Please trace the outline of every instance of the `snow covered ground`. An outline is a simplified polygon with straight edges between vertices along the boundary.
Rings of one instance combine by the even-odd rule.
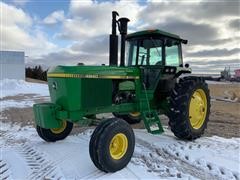
[[[211,81],[207,80],[206,82],[209,84],[240,84],[238,82],[234,82],[224,81]]]
[[[2,98],[8,96],[12,96],[22,94],[37,94],[43,96],[49,96],[48,87],[46,84],[33,83],[27,82],[23,80],[3,79],[5,80],[0,80],[0,98]]]
[[[205,81],[209,84],[237,84],[237,82],[233,82],[223,81]]]
[[[49,95],[48,86],[45,84],[32,83],[21,80],[5,79],[4,80],[0,80],[0,111],[2,111],[9,108],[15,107],[22,108],[26,107],[30,107],[34,104],[36,100],[41,99],[49,99]],[[6,97],[11,97],[15,96],[18,95],[19,97],[18,99],[14,99],[8,98]]]
[[[149,134],[144,130],[135,130],[136,142],[135,151],[131,161],[127,167],[120,171],[115,173],[105,173],[98,170],[93,164],[90,159],[88,151],[88,145],[91,134],[93,130],[91,129],[77,135],[72,135],[61,141],[53,143],[47,143],[39,138],[34,128],[30,127],[25,127],[21,128],[16,125],[5,124],[1,123],[0,138],[1,153],[0,160],[0,179],[69,179],[161,179],[231,179],[239,179],[239,168],[240,163],[239,154],[239,147],[240,139],[226,139],[218,137],[204,137],[192,142],[187,142],[178,140],[167,130],[163,135],[153,135]]]
[[[6,80],[0,82],[0,175],[0,179],[227,179],[240,179],[240,138],[225,139],[216,136],[210,137],[203,137],[191,142],[177,140],[172,133],[165,128],[165,133],[161,135],[153,135],[149,134],[144,130],[135,129],[136,143],[134,154],[131,161],[125,169],[115,173],[105,173],[98,170],[93,164],[90,159],[88,151],[88,145],[93,129],[90,129],[82,133],[75,135],[71,135],[64,140],[54,143],[47,143],[38,137],[35,129],[29,126],[21,127],[17,124],[12,124],[10,119],[8,124],[1,121],[6,118],[1,115],[1,111],[7,108],[14,107],[22,108],[31,106],[38,99],[48,99],[49,94],[47,85],[43,84],[29,83],[24,81]],[[8,99],[9,96],[16,96],[17,94],[21,99]]]

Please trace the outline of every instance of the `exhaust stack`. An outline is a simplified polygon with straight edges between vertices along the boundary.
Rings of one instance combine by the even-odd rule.
[[[125,43],[127,32],[127,27],[129,21],[131,21],[127,18],[121,18],[118,20],[119,24],[119,29],[121,36],[121,51],[120,62],[120,66],[125,66]]]
[[[109,46],[110,44],[109,51],[109,66],[118,66],[118,36],[116,30],[116,29],[118,25],[118,29],[121,35],[121,47],[120,62],[120,66],[125,66],[125,43],[127,32],[127,26],[129,21],[131,21],[127,18],[124,18],[116,19],[119,15],[116,11],[112,11],[112,34],[110,34],[110,39]]]

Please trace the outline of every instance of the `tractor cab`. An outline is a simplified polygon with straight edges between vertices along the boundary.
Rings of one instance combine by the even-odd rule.
[[[155,90],[157,87],[159,91],[168,91],[174,86],[175,82],[174,80],[179,68],[183,66],[181,43],[187,43],[187,41],[180,38],[179,36],[172,34],[157,29],[155,30],[147,30],[134,33],[127,35],[126,42],[126,56],[125,65],[129,67],[139,67],[141,71],[142,81],[144,84],[146,89],[150,89]],[[164,85],[168,83],[168,86]]]
[[[145,30],[147,31],[142,31],[134,33],[128,35],[126,40],[127,44],[126,53],[126,65],[129,66],[176,66],[174,67],[182,66],[183,62],[182,61],[182,57],[181,44],[182,42],[186,43],[186,40],[182,40],[179,36],[172,34],[159,30]]]

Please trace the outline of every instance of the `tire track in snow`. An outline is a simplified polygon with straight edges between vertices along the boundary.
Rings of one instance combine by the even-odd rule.
[[[0,137],[3,139],[4,143],[2,147],[13,147],[20,143],[26,142],[27,141],[22,139],[20,140],[16,140],[16,137],[13,135],[6,132],[8,131],[1,131],[0,129]]]
[[[210,147],[215,149],[220,147],[223,144],[218,144],[216,147],[216,141],[212,143],[214,144],[203,144],[205,143],[200,144],[196,144],[192,142],[191,142],[188,144],[184,144],[180,142],[175,143],[167,146],[168,147],[163,149],[169,154],[185,162],[190,164],[196,168],[202,169],[202,170],[219,178],[220,179],[225,179],[229,180],[230,179],[235,180],[239,180],[239,173],[237,172],[233,172],[227,169],[216,165],[206,160],[196,160],[190,163],[190,161],[192,161],[189,156],[184,151],[187,149],[191,150],[194,149],[206,148],[210,148]],[[227,148],[231,149],[240,148],[232,144],[232,146],[224,147]],[[221,174],[221,177],[218,175]]]
[[[0,159],[0,178],[1,180],[12,179],[11,175],[12,173],[10,170],[10,166],[6,163],[8,162],[3,161],[5,160]]]
[[[36,148],[31,145],[33,144],[22,144],[18,149],[19,153],[21,153],[24,158],[25,158],[28,165],[31,170],[31,172],[28,176],[27,179],[64,179],[64,177],[57,167],[57,164],[49,160],[49,159],[45,153],[41,152],[39,152]]]
[[[178,157],[175,156],[168,152],[166,148],[157,147],[143,140],[136,137],[137,146],[141,146],[141,149],[145,149],[147,151],[144,153],[139,153],[135,151],[134,155],[135,161],[133,158],[133,163],[139,164],[138,160],[139,161],[143,163],[148,167],[149,171],[155,172],[157,174],[161,177],[173,177],[180,178],[185,176],[189,174],[190,175],[197,178],[202,179],[213,179],[211,180],[220,179],[224,179],[220,177],[212,174],[205,170],[200,172],[199,167],[192,166],[194,165],[188,163],[188,161],[184,161]]]
[[[50,161],[46,154],[37,150],[32,144],[26,143],[27,139],[17,139],[16,141],[16,137],[12,134],[5,131],[1,131],[0,134],[3,139],[4,139],[5,143],[4,142],[5,147],[10,148],[23,157],[26,161],[27,165],[30,170],[29,176],[25,177],[21,177],[21,178],[34,180],[35,179],[49,179],[58,180],[65,179],[63,175],[57,166],[57,163]],[[9,167],[10,167],[4,160],[0,159],[0,179],[12,179],[11,176],[12,172],[10,172]]]
[[[108,174],[106,174],[106,173],[99,170],[95,170],[97,171],[94,171],[84,176],[80,177],[78,178],[80,179],[95,179],[100,178]]]

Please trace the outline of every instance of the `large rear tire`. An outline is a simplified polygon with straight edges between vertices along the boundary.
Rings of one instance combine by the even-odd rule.
[[[127,114],[123,114],[113,113],[113,114],[115,117],[120,118],[124,120],[130,124],[136,124],[141,122],[141,116],[140,112],[132,112]]]
[[[89,145],[89,153],[92,160],[96,167],[102,171],[107,172],[115,172],[124,168],[128,164],[131,159],[133,152],[134,152],[135,140],[134,134],[132,129],[128,123],[120,119],[113,118],[107,120],[100,123],[94,131],[91,138]]]
[[[61,127],[59,128],[46,129],[41,127],[37,125],[36,128],[38,135],[44,140],[48,142],[54,142],[56,141],[65,139],[70,133],[71,132],[73,127],[73,123],[71,122],[66,121],[62,121]]]
[[[172,131],[177,138],[188,140],[192,140],[198,138],[203,134],[209,120],[210,108],[210,98],[208,86],[202,77],[185,77],[180,79],[171,93],[170,98],[170,110],[168,114],[169,120],[169,125]]]

